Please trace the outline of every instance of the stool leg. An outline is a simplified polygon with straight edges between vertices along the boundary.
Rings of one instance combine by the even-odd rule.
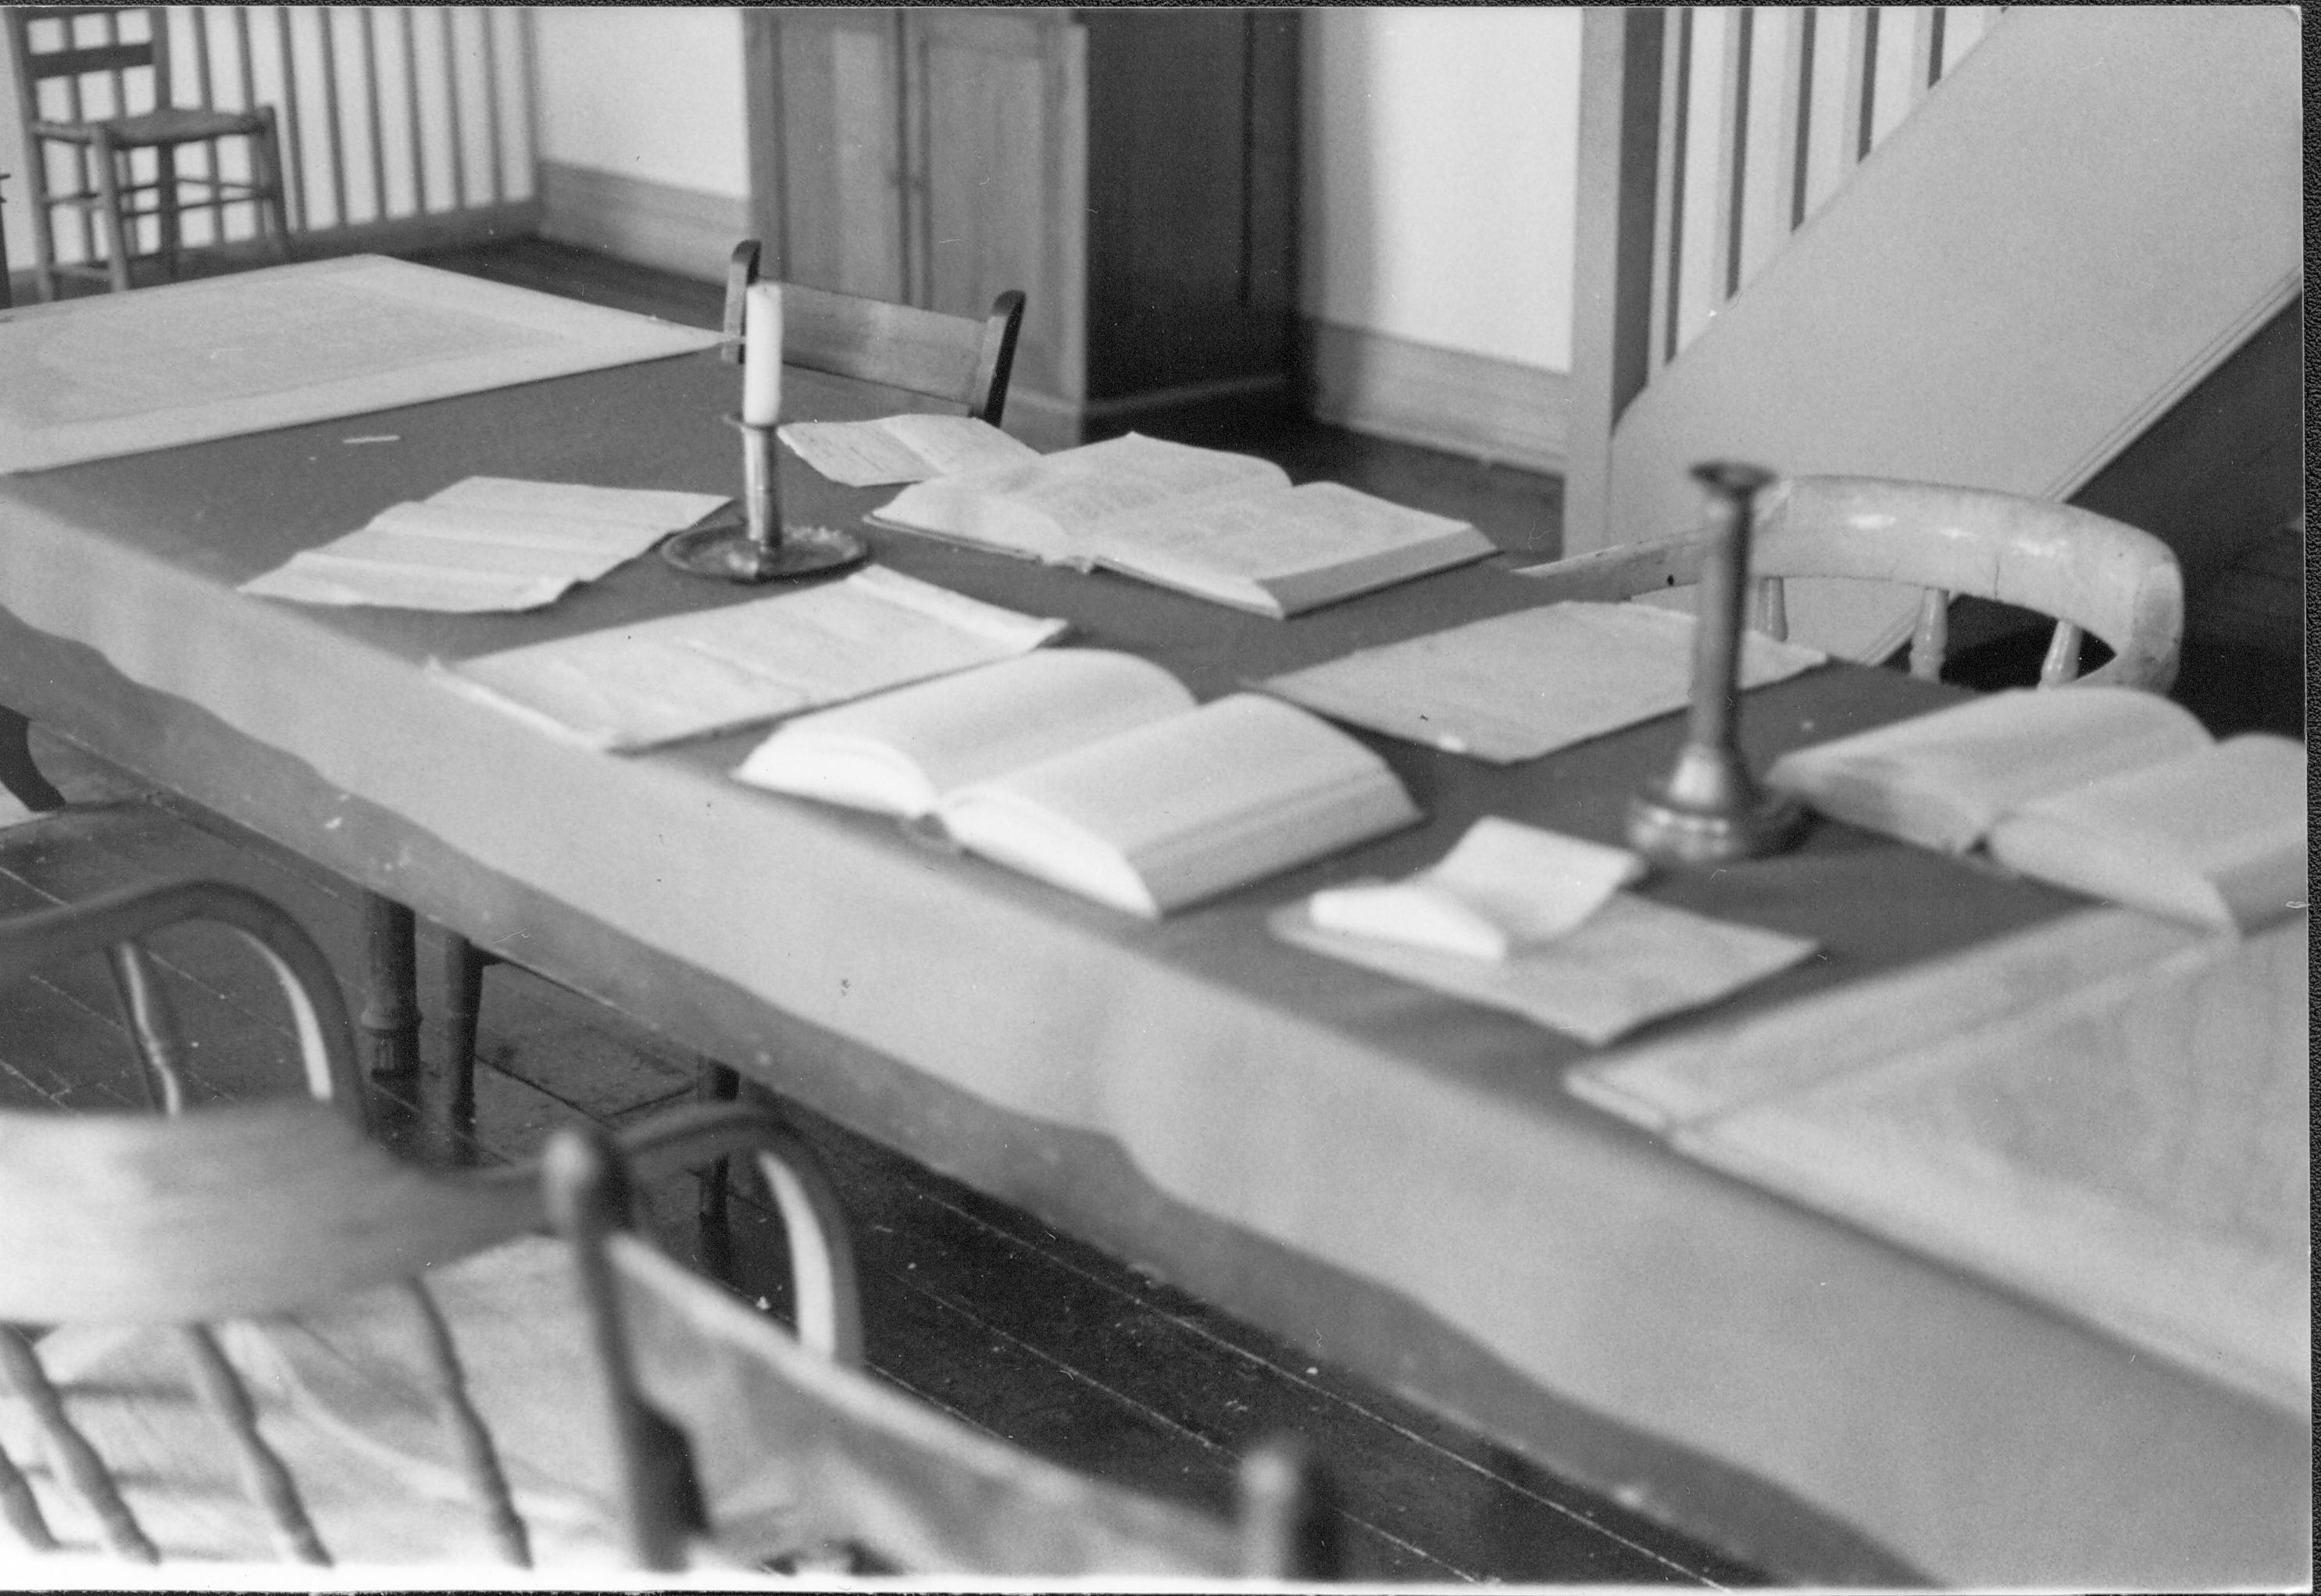
[[[29,722],[24,716],[0,707],[0,785],[33,811],[48,811],[64,807],[67,798],[41,772],[32,760],[28,743]]]
[[[697,1225],[702,1266],[714,1278],[729,1281],[732,1273],[732,1243],[728,1220],[729,1159],[721,1158],[699,1173]],[[696,1101],[705,1103],[732,1102],[738,1098],[740,1080],[737,1071],[704,1058],[697,1062],[694,1095]]]
[[[475,1071],[483,974],[492,957],[456,934],[447,932],[443,964],[445,993],[443,1052],[431,1092],[423,1094],[422,1110],[433,1143],[448,1151],[459,1145],[459,1135],[472,1128],[475,1111]]]
[[[364,904],[368,986],[358,1026],[367,1037],[370,1075],[374,1080],[410,1086],[417,1085],[419,1008],[416,998],[414,942],[416,926],[412,910],[381,896],[366,893]]]

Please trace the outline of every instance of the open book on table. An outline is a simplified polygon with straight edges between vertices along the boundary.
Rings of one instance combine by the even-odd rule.
[[[1292,487],[1280,468],[1261,460],[1130,434],[1033,460],[932,480],[907,488],[872,516],[875,523],[1086,570],[1102,567],[1256,614],[1280,617],[1487,556],[1495,545],[1467,523],[1407,508],[1332,482]]]
[[[1135,657],[1101,651],[1072,650],[1030,655],[790,720],[750,755],[735,774],[761,788],[902,816],[933,817],[960,847],[1106,904],[1151,917],[1417,821],[1420,814],[1386,763],[1358,742],[1295,707],[1252,694],[1234,695],[1201,707],[1166,670]]]
[[[2258,733],[2216,742],[2187,709],[2153,695],[2125,688],[2071,687],[2000,693],[1948,709],[1791,752],[1774,762],[1767,780],[1832,816],[1928,847],[1961,853],[1980,843],[1996,860],[2023,873],[2121,903],[2196,922],[2252,929],[2302,909],[2306,895],[2306,752],[2298,743]]]

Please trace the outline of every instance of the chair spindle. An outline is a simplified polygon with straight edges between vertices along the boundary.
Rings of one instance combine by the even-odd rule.
[[[197,1395],[225,1430],[245,1491],[266,1512],[278,1551],[287,1561],[328,1566],[332,1561],[311,1524],[289,1472],[258,1431],[255,1411],[245,1388],[205,1325],[186,1325],[174,1327]]]
[[[29,1405],[40,1427],[54,1469],[95,1515],[105,1546],[115,1557],[157,1564],[160,1557],[120,1493],[98,1455],[70,1420],[59,1397],[20,1327],[0,1325],[0,1387],[12,1391]]]
[[[433,1392],[470,1487],[476,1494],[496,1546],[511,1565],[528,1568],[532,1565],[527,1529],[514,1508],[505,1475],[488,1431],[471,1402],[465,1374],[447,1322],[423,1281],[415,1279],[402,1283],[423,1329],[428,1371],[434,1380]]]
[[[150,954],[141,944],[132,940],[117,944],[107,950],[116,990],[125,1013],[149,1103],[165,1115],[174,1116],[183,1111],[185,1100],[180,1067],[186,1055],[181,1035]]]
[[[2057,686],[2076,680],[2080,673],[2080,660],[2084,633],[2079,625],[2060,620],[2055,626],[2041,668],[2040,681],[2043,687]]]
[[[1946,657],[1950,594],[1941,589],[1928,588],[1922,593],[1919,614],[1910,643],[1909,666],[1911,675],[1922,679],[1938,680]]]
[[[1784,578],[1765,577],[1756,579],[1753,629],[1777,641],[1786,641],[1789,634],[1786,608],[1786,592]]]

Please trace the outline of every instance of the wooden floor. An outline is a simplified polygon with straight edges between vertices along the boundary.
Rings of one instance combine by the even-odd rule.
[[[1397,1582],[1481,1580],[1727,1585],[1762,1582],[1753,1572],[1570,1485],[1002,1206],[819,1120],[797,1116],[833,1168],[860,1251],[870,1362],[897,1384],[1033,1450],[1123,1482],[1223,1509],[1238,1453],[1270,1432],[1300,1433],[1329,1465],[1343,1500],[1351,1574]],[[322,942],[351,991],[360,967],[360,903],[343,882],[38,734],[35,755],[69,798],[118,803],[38,850],[0,834],[0,916],[158,876],[197,874],[252,885],[287,906]],[[503,966],[487,975],[473,1158],[502,1162],[531,1154],[551,1126],[576,1115],[618,1126],[682,1100],[692,1087],[691,1063],[603,1008]],[[101,960],[0,992],[0,1104],[72,1108],[129,1105],[132,1090],[122,1032]],[[1559,483],[1309,426],[1262,444],[1301,479],[1324,475],[1472,520],[1512,550],[1543,559],[1556,552]],[[214,1102],[285,1088],[296,1080],[289,1036],[269,1008],[262,972],[214,938],[182,931],[158,941],[192,1040],[196,1095]],[[716,320],[716,289],[529,242],[431,258],[438,264],[702,324]],[[778,1241],[760,1208],[742,1203],[736,1226],[739,1284],[778,1309]],[[651,1194],[668,1245],[690,1249],[691,1184],[682,1180]],[[438,940],[423,937],[421,996],[432,1049],[441,1002]],[[382,1100],[387,1135],[409,1138],[408,1106]]]
[[[1573,1486],[996,1203],[801,1113],[801,1124],[833,1164],[861,1251],[870,1361],[893,1382],[1018,1444],[1124,1482],[1221,1509],[1235,1455],[1265,1434],[1292,1429],[1308,1439],[1336,1477],[1353,1574],[1394,1582],[1480,1580],[1725,1585],[1763,1582],[1753,1572]],[[35,752],[71,798],[118,802],[58,845],[33,849],[0,835],[0,916],[164,874],[212,876],[251,885],[282,901],[318,936],[351,988],[360,962],[359,907],[353,892],[292,856],[141,785],[70,748],[44,739]],[[619,1126],[682,1099],[691,1088],[691,1064],[610,1012],[503,966],[487,976],[473,1158],[521,1159],[560,1120],[578,1116]],[[1543,560],[1560,550],[1560,483],[1307,425],[1249,446],[1279,460],[1299,479],[1326,476],[1475,523],[1511,552]],[[0,991],[0,1105],[73,1108],[127,1103],[131,1092],[122,1035],[101,962]],[[214,1101],[280,1089],[294,1079],[288,1036],[264,1010],[259,973],[197,935],[177,934],[159,944],[193,1036],[198,1095]],[[531,241],[430,257],[439,265],[700,324],[715,324],[718,290]],[[2186,699],[2222,728],[2262,724],[2302,733],[2302,671],[2295,663],[2207,652],[2188,657]],[[738,1227],[739,1283],[778,1309],[777,1242],[761,1209],[744,1202]],[[668,1245],[689,1249],[690,1185],[680,1181],[651,1193]],[[437,940],[423,945],[422,1007],[441,1013]],[[408,1108],[387,1100],[388,1134],[408,1136]]]

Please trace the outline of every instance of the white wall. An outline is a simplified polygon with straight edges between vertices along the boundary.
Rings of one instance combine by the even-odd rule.
[[[1301,311],[1339,325],[1558,371],[1569,371],[1577,159],[1580,12],[1568,8],[1419,9],[1316,8],[1305,13]]]
[[[551,6],[536,9],[540,154],[547,160],[730,198],[748,198],[748,173],[742,25],[738,10],[713,6],[633,7]]]

